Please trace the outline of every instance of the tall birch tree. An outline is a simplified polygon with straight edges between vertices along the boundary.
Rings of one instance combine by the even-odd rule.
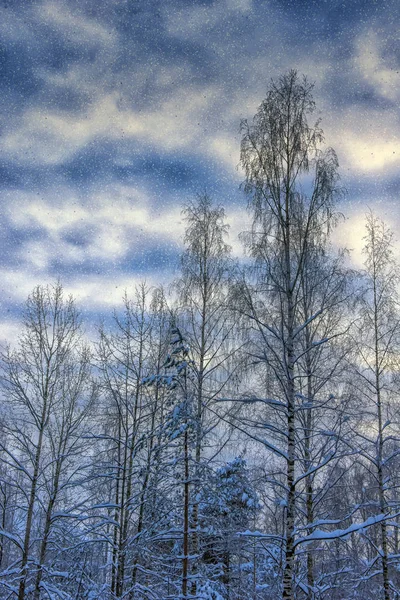
[[[296,375],[298,360],[298,342],[301,332],[321,314],[318,310],[305,320],[301,303],[302,283],[309,241],[323,234],[328,234],[334,222],[334,208],[338,192],[338,161],[333,149],[321,150],[323,134],[318,121],[310,126],[309,121],[315,109],[311,85],[305,78],[301,79],[295,71],[290,71],[271,86],[252,123],[242,122],[241,164],[246,176],[244,188],[249,197],[249,206],[253,216],[253,227],[247,241],[250,253],[255,262],[258,288],[264,290],[264,298],[256,298],[251,293],[247,295],[248,315],[263,339],[264,347],[259,354],[273,373],[280,398],[275,403],[284,425],[280,439],[280,448],[270,444],[269,448],[285,461],[286,466],[283,487],[285,491],[285,521],[283,579],[283,600],[293,600],[295,593],[296,506],[298,495],[298,482],[299,452],[297,434],[299,404],[304,402]],[[258,310],[264,302],[264,311]]]
[[[356,361],[357,377],[355,381],[358,397],[363,398],[357,434],[362,458],[371,480],[368,493],[363,503],[371,508],[371,504],[376,506],[379,513],[388,517],[398,508],[396,489],[398,485],[395,465],[399,453],[398,446],[400,439],[398,425],[400,415],[397,404],[400,343],[400,318],[398,288],[400,281],[400,273],[394,257],[394,243],[393,234],[389,227],[370,211],[366,218],[366,228],[365,245],[363,251],[365,258],[364,268],[365,286],[362,298],[358,334],[355,340],[357,351]],[[393,583],[390,578],[391,550],[390,528],[386,520],[382,520],[375,530],[379,531],[378,539],[374,540],[372,530],[369,538],[373,551],[366,574],[367,578],[381,578],[381,592],[384,600],[391,600],[394,594]],[[394,518],[390,524],[397,531],[397,524]],[[380,563],[380,569],[375,569],[376,562]]]

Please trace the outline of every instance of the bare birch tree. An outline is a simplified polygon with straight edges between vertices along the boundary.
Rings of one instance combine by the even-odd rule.
[[[248,315],[264,341],[264,349],[260,349],[259,357],[271,367],[282,398],[275,403],[285,424],[280,436],[283,446],[269,448],[287,463],[283,487],[285,494],[285,526],[283,584],[283,600],[293,600],[295,592],[296,505],[298,494],[298,482],[299,450],[297,436],[297,426],[299,403],[304,403],[296,374],[299,357],[297,353],[300,334],[319,316],[324,307],[305,318],[301,308],[302,277],[304,273],[308,248],[311,241],[329,232],[334,222],[334,205],[339,192],[336,154],[332,149],[320,150],[323,134],[318,122],[313,127],[307,123],[315,108],[311,86],[306,79],[300,79],[295,71],[291,71],[272,84],[252,123],[242,122],[241,162],[246,176],[244,188],[250,199],[249,205],[253,215],[253,227],[247,241],[250,252],[256,263],[258,289],[264,291],[264,298],[255,298],[252,293],[247,294]],[[306,194],[302,188],[302,184],[311,190]],[[260,304],[264,303],[264,310],[259,310]]]
[[[231,249],[227,243],[228,227],[225,222],[225,212],[221,206],[214,206],[208,194],[202,194],[194,201],[185,205],[183,212],[186,224],[186,229],[184,238],[185,248],[181,258],[181,276],[177,283],[180,307],[178,313],[194,362],[194,368],[196,372],[195,443],[194,457],[195,465],[194,481],[195,485],[193,506],[191,512],[192,546],[193,555],[199,556],[199,505],[197,500],[203,475],[201,465],[204,453],[204,446],[211,443],[210,434],[220,426],[214,415],[207,413],[207,407],[228,387],[238,365],[233,361],[238,344],[233,335],[233,323],[232,314],[228,307],[229,282],[232,276],[233,262],[230,256]],[[196,596],[196,578],[192,575],[191,594]]]
[[[61,284],[51,287],[36,287],[28,299],[24,312],[23,331],[14,350],[9,348],[2,358],[2,383],[10,411],[6,422],[10,444],[1,448],[12,473],[23,473],[23,479],[20,483],[20,509],[25,515],[24,524],[19,533],[21,554],[19,563],[17,600],[25,600],[27,585],[34,579],[34,597],[38,599],[43,578],[43,570],[50,539],[51,531],[55,524],[54,511],[61,489],[71,474],[71,462],[79,436],[77,431],[88,407],[89,352],[81,343],[81,328],[79,316],[72,297],[65,298]],[[40,541],[37,555],[37,539]],[[17,478],[10,480],[15,484]]]
[[[365,263],[365,288],[361,302],[361,312],[356,341],[357,395],[363,398],[357,433],[361,455],[372,479],[369,486],[369,492],[362,503],[368,505],[376,505],[380,514],[390,516],[398,508],[397,494],[392,494],[399,484],[395,466],[398,453],[399,434],[398,425],[400,415],[396,400],[398,392],[397,374],[399,370],[400,334],[400,320],[398,290],[400,279],[400,272],[393,255],[393,234],[387,225],[371,212],[366,216],[366,231],[364,251]],[[380,576],[382,581],[382,597],[386,600],[391,600],[395,591],[394,584],[390,577],[389,568],[391,564],[389,526],[383,519],[378,526],[380,535],[374,543],[372,530],[369,538],[374,549],[365,576],[369,578]],[[393,519],[391,524],[397,530],[397,522]],[[382,568],[376,569],[375,564],[378,560]]]

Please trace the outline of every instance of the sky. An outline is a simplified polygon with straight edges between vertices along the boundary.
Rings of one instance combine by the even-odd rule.
[[[396,0],[163,0],[0,0],[0,145],[1,242],[0,287],[0,338],[15,335],[21,306],[35,285],[61,280],[67,291],[73,293],[88,320],[109,313],[120,303],[125,288],[131,293],[135,284],[145,279],[150,286],[171,280],[182,245],[181,205],[204,191],[226,208],[231,244],[236,254],[242,253],[237,237],[246,221],[246,199],[239,187],[244,177],[239,167],[240,119],[252,119],[272,80],[293,68],[315,82],[316,118],[321,118],[327,144],[338,153],[342,183],[347,191],[341,207],[347,219],[335,233],[337,243],[354,249],[353,261],[360,264],[364,214],[370,206],[399,233],[400,99],[400,55],[399,32],[400,3]]]

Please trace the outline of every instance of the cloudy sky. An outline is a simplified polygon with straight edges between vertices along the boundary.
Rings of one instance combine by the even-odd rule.
[[[59,276],[67,289],[76,295],[87,314],[102,314],[119,302],[124,289],[145,278],[150,284],[168,280],[181,247],[182,223],[180,212],[182,203],[205,190],[217,201],[225,205],[231,227],[231,244],[240,252],[236,237],[244,220],[246,200],[238,188],[243,176],[238,168],[240,118],[252,118],[272,79],[293,67],[315,82],[315,96],[327,143],[337,150],[347,196],[342,208],[349,219],[337,233],[339,241],[355,248],[355,261],[362,236],[362,216],[369,205],[395,228],[399,227],[398,193],[400,157],[400,49],[398,33],[400,6],[397,0],[76,0],[0,0],[1,139],[0,183],[1,193],[0,337],[12,328],[20,306],[35,284],[54,282]]]

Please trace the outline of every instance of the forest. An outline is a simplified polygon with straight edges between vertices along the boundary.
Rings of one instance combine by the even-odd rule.
[[[240,235],[245,258],[233,257],[223,203],[203,192],[183,205],[185,232],[177,277],[168,289],[140,284],[132,297],[125,296],[123,306],[98,326],[95,340],[87,337],[78,303],[64,291],[61,282],[36,286],[24,305],[19,338],[2,349],[0,368],[0,599],[5,600],[398,600],[400,596],[400,403],[400,341],[399,272],[391,228],[372,212],[366,212],[362,269],[355,269],[349,251],[333,242],[346,200],[335,151],[327,145],[316,112],[312,84],[292,70],[272,82],[253,120],[241,122],[240,164],[243,172],[243,203],[247,202],[252,226]]]

